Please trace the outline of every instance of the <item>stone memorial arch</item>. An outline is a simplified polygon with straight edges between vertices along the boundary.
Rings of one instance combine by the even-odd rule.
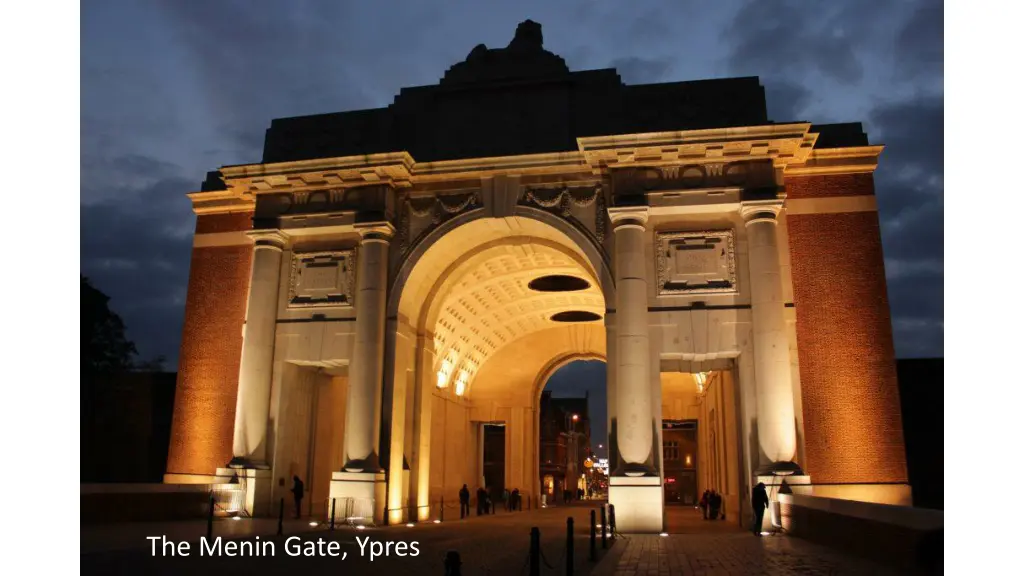
[[[274,120],[267,134],[262,163],[219,168],[190,197],[197,215],[167,481],[241,485],[247,511],[266,515],[297,474],[307,483],[309,511],[323,513],[330,498],[344,503],[344,515],[392,523],[433,519],[442,498],[453,503],[462,484],[481,485],[484,423],[505,425],[505,486],[538,495],[538,405],[541,389],[555,369],[576,358],[607,361],[611,500],[623,531],[658,532],[664,528],[663,419],[694,419],[700,429],[700,484],[721,491],[730,520],[744,521],[751,487],[760,478],[814,494],[876,502],[909,503],[886,288],[872,178],[882,147],[869,144],[859,125],[768,121],[763,90],[756,77],[627,87],[613,70],[570,72],[560,58],[543,49],[539,25],[526,21],[507,48],[477,47],[436,85],[405,89],[388,108]]]

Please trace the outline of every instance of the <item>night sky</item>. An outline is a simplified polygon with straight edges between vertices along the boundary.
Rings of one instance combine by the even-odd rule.
[[[863,122],[872,144],[886,144],[876,179],[897,357],[943,356],[943,10],[941,1],[860,0],[843,2],[794,1],[624,2],[585,0],[494,2],[464,1],[439,3],[375,0],[371,2],[293,1],[288,2],[92,0],[82,4],[81,51],[81,268],[96,286],[112,297],[111,307],[122,316],[143,360],[163,355],[168,369],[176,370],[194,222],[186,192],[196,191],[206,172],[224,165],[260,162],[264,132],[273,118],[388,106],[401,87],[435,84],[450,65],[463,60],[477,44],[503,48],[512,39],[517,23],[529,18],[543,25],[545,48],[563,57],[572,70],[616,67],[627,84],[757,75],[765,87],[772,121]],[[562,370],[551,380],[553,390],[604,394],[603,364],[579,363]]]

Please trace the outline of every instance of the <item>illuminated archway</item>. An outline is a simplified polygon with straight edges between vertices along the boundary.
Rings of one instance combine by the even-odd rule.
[[[407,502],[414,502],[419,519],[425,519],[441,496],[453,502],[462,484],[478,485],[482,461],[483,423],[502,422],[509,433],[507,481],[528,495],[538,492],[539,477],[530,461],[535,459],[538,390],[555,364],[576,357],[604,358],[606,349],[603,316],[614,291],[605,254],[595,241],[564,220],[541,210],[519,206],[516,217],[488,218],[479,210],[462,214],[438,226],[410,249],[393,281],[388,304],[383,429],[390,436],[382,439],[388,450],[388,507],[396,522]],[[535,279],[551,276],[569,277],[569,283],[536,286]]]

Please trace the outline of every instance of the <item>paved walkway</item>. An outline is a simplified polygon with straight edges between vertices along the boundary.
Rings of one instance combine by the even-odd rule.
[[[845,555],[794,537],[776,536],[758,538],[748,533],[741,532],[732,534],[676,535],[661,537],[654,535],[632,536],[594,572],[594,576],[667,576],[690,575],[698,576],[733,575],[894,575],[898,572],[871,562]]]
[[[274,542],[276,555],[256,557],[199,557],[197,541],[205,532],[205,523],[127,524],[102,528],[82,526],[82,574],[164,574],[215,575],[338,571],[348,574],[385,574],[426,576],[443,573],[443,556],[449,550],[457,550],[463,559],[462,574],[526,576],[531,526],[541,529],[542,575],[565,574],[566,518],[575,518],[575,572],[581,576],[717,574],[891,574],[883,568],[795,538],[780,536],[758,538],[726,523],[703,522],[696,511],[689,517],[685,510],[675,512],[673,534],[667,537],[652,535],[619,537],[605,552],[598,545],[599,563],[589,561],[589,512],[597,503],[582,503],[524,512],[499,514],[461,520],[361,530],[345,527],[332,532],[297,521],[286,522],[284,538],[275,536],[276,520],[217,520],[214,534],[239,541]],[[346,558],[289,556],[284,549],[287,536],[300,536],[303,542],[334,543]],[[417,557],[392,555],[372,559],[362,554],[357,539],[384,542],[416,542],[420,553]],[[176,540],[192,541],[193,554],[186,558],[152,556],[146,537],[165,534]]]

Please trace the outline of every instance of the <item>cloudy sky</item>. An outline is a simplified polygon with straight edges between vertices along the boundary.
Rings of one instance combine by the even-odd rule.
[[[361,1],[91,0],[82,5],[81,100],[81,267],[124,319],[143,360],[164,355],[171,370],[176,368],[194,220],[185,192],[197,190],[205,172],[224,165],[259,162],[264,131],[273,118],[387,106],[401,87],[436,83],[448,67],[464,58],[477,43],[504,48],[520,21],[529,18],[542,24],[546,48],[564,57],[572,70],[616,67],[626,83],[649,83],[758,74],[767,90],[770,116],[775,121],[864,122],[872,143],[886,144],[876,181],[897,350],[900,358],[943,355],[943,10],[939,0],[775,1],[661,1],[559,0],[502,2],[385,0]]]

